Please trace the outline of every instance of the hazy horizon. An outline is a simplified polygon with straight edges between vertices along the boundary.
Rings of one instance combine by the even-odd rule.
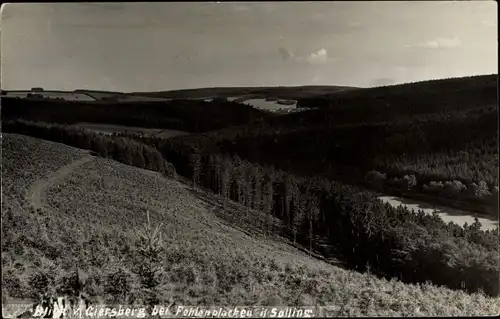
[[[276,87],[291,88],[298,87],[296,88],[305,87],[336,87],[334,86],[343,87],[341,86],[356,88],[370,88],[386,86],[392,86],[416,83],[421,82],[431,81],[438,80],[448,80],[462,78],[481,76],[490,76],[494,75],[498,76],[498,73],[488,73],[490,74],[467,75],[456,77],[443,78],[433,79],[427,79],[409,82],[397,83],[375,86],[366,87],[356,86],[350,86],[330,84],[318,85],[290,85],[286,86],[282,85],[275,85],[247,86],[243,85],[237,86],[209,86],[186,88],[169,89],[161,90],[156,90],[142,91],[134,90],[130,91],[106,90],[98,88],[92,88],[92,87],[85,89],[80,88],[66,89],[52,89],[42,88],[46,91],[54,91],[69,92],[77,90],[88,91],[94,91],[125,93],[140,93],[170,91],[197,90],[205,89],[244,88],[249,87],[272,88]],[[34,88],[39,88],[33,85],[33,87],[25,88],[11,89],[7,90],[2,88],[2,90],[10,92],[11,91],[30,91]]]
[[[405,2],[329,2],[193,3],[38,3],[10,4],[2,6],[1,27],[1,84],[3,90],[28,90],[33,87],[42,87],[47,90],[71,91],[77,89],[129,92],[138,91],[159,91],[219,87],[270,86],[318,86],[329,85],[366,87],[478,75],[498,74],[496,1],[421,1]]]

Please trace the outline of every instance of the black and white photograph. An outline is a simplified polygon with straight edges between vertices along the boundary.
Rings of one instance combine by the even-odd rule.
[[[2,318],[268,318],[498,316],[500,312],[498,48],[498,3],[492,0],[472,1],[320,1],[46,2],[2,3],[0,19],[1,197]]]

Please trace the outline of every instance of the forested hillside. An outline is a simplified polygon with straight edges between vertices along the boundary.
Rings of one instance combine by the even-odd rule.
[[[481,212],[497,215],[498,173],[498,115],[496,91],[496,78],[492,76],[436,81],[348,92],[343,93],[345,100],[342,108],[328,108],[266,119],[263,123],[230,128],[187,137],[179,137],[169,142],[178,145],[188,144],[213,152],[234,153],[253,162],[268,164],[303,175],[314,174],[358,184],[378,190],[425,194],[435,197],[466,201],[487,206],[477,206]],[[394,95],[398,98],[390,105],[379,102],[378,95],[389,101]],[[417,97],[414,92],[421,92],[426,99]],[[352,94],[352,103],[348,98]],[[388,97],[382,96],[387,91]]]
[[[138,102],[122,103],[106,101],[88,102],[80,102],[45,100],[33,100],[10,98],[2,98],[2,119],[8,120],[17,119],[31,120],[58,123],[74,124],[80,122],[102,123],[152,128],[164,128],[192,132],[201,132],[228,127],[228,126],[245,124],[260,120],[269,115],[250,106],[235,102],[219,99],[212,102],[193,100],[177,100],[162,102]]]
[[[297,106],[302,107],[326,108],[333,112],[340,112],[344,111],[351,116],[356,115],[356,111],[363,109],[363,114],[357,114],[367,121],[373,116],[377,119],[403,115],[401,114],[412,115],[447,111],[492,103],[497,97],[497,74],[489,75],[433,80],[359,90],[347,90],[340,94],[326,94],[300,99]]]

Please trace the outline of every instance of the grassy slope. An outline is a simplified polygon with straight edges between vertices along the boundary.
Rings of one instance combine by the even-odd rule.
[[[97,158],[83,165],[59,184],[45,188],[47,202],[53,209],[39,213],[30,213],[29,205],[24,198],[24,192],[30,184],[85,154],[80,150],[59,144],[17,135],[3,134],[2,223],[2,262],[3,266],[2,291],[16,297],[27,297],[36,290],[29,283],[41,287],[43,275],[47,275],[50,286],[64,286],[65,271],[76,263],[89,274],[86,292],[98,297],[95,301],[139,302],[144,295],[138,276],[133,273],[136,266],[145,262],[136,256],[137,247],[133,230],[145,223],[145,211],[149,210],[154,223],[163,222],[164,250],[159,257],[163,275],[160,279],[161,292],[157,296],[162,302],[173,298],[178,304],[197,305],[219,304],[224,305],[341,305],[341,310],[330,315],[417,315],[421,316],[448,315],[491,315],[500,313],[499,299],[489,299],[477,294],[472,295],[428,285],[416,286],[378,279],[371,275],[348,271],[311,258],[277,239],[264,238],[247,225],[244,233],[220,218],[226,216],[238,219],[246,214],[246,210],[234,204],[227,211],[197,196],[181,183],[163,178],[156,173],[123,165],[110,160]]]

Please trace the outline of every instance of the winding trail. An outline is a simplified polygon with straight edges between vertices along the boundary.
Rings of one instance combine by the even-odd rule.
[[[46,208],[51,209],[51,207],[45,204],[46,200],[44,191],[47,187],[59,182],[72,173],[75,169],[84,164],[94,159],[90,154],[78,160],[71,162],[71,163],[61,167],[56,171],[51,173],[44,178],[37,181],[30,186],[27,192],[27,198],[32,204],[35,210],[40,209]]]

